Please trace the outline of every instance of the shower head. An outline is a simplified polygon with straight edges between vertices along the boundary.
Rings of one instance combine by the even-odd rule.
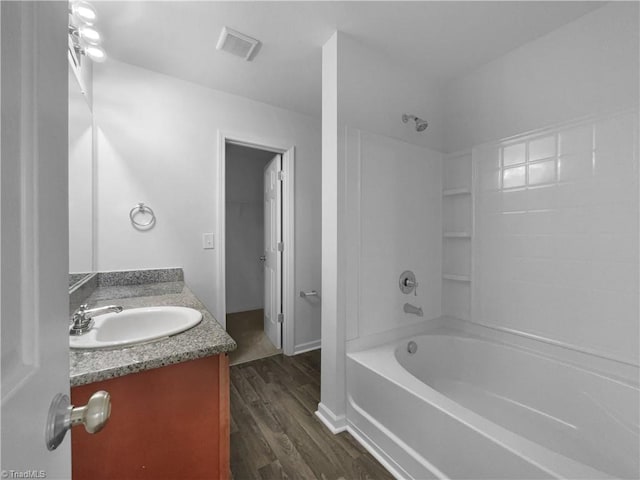
[[[403,114],[402,119],[403,123],[408,123],[409,120],[413,120],[415,123],[415,128],[417,132],[421,132],[425,130],[428,126],[428,122],[414,115]]]

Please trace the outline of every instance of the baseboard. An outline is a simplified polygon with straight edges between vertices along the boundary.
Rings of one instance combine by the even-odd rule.
[[[317,340],[313,341],[304,343],[294,346],[294,355],[314,350],[321,348],[321,340]]]
[[[315,413],[316,415],[329,430],[334,434],[340,433],[346,430],[347,426],[346,417],[344,414],[339,416],[337,416],[321,403],[318,404],[318,409]]]

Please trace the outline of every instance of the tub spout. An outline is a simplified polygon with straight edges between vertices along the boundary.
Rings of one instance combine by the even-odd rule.
[[[403,308],[405,313],[407,313],[414,314],[420,317],[423,317],[423,311],[421,307],[417,307],[411,304],[407,303],[405,303]]]

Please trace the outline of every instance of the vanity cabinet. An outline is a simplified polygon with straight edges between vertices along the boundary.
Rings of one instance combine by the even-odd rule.
[[[221,354],[144,371],[72,388],[71,395],[73,405],[84,405],[96,390],[105,390],[111,394],[111,416],[105,428],[97,434],[91,435],[79,427],[72,430],[72,471],[74,480],[158,479],[229,479],[229,370],[227,354]]]

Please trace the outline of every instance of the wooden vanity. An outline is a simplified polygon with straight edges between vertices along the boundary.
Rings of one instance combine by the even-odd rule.
[[[84,405],[92,394],[98,390],[106,390],[111,394],[112,415],[104,430],[91,436],[80,427],[72,430],[72,471],[74,480],[189,479],[229,479],[229,370],[227,353],[222,354],[162,367],[72,388],[71,393],[72,405]]]
[[[201,322],[184,332],[154,341],[111,349],[70,349],[71,404],[78,406],[85,405],[92,394],[101,390],[108,391],[111,399],[111,416],[102,431],[90,435],[81,427],[72,428],[71,435],[73,480],[181,480],[228,479],[230,475],[229,455],[230,433],[228,352],[236,349],[236,343],[184,283],[180,272],[179,278],[166,281],[170,271],[107,272],[84,302],[91,306],[118,305],[125,309],[154,306],[181,306],[196,309],[202,314]]]

